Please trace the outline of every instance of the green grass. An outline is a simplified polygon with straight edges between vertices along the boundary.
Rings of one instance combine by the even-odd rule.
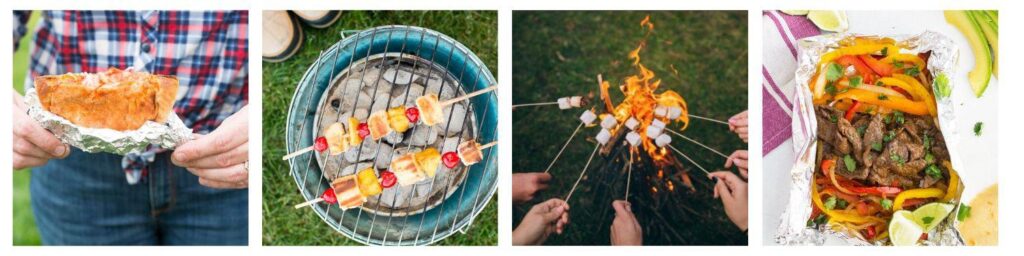
[[[326,29],[314,29],[307,26],[302,27],[306,34],[304,46],[294,57],[282,63],[263,63],[263,105],[264,110],[263,129],[263,170],[263,245],[356,245],[360,244],[336,232],[327,225],[311,210],[295,210],[290,206],[303,200],[288,173],[289,167],[286,162],[280,160],[284,147],[285,118],[295,87],[303,74],[319,53],[340,40],[340,32],[346,30],[359,30],[377,26],[397,24],[425,27],[441,32],[461,42],[477,54],[492,72],[497,71],[497,12],[435,11],[383,11],[379,12],[357,11],[344,11],[338,22]],[[497,198],[493,197],[466,234],[456,234],[436,244],[440,245],[497,245]]]
[[[38,230],[36,226],[30,202],[29,184],[31,173],[29,169],[16,170],[13,175],[13,245],[40,245],[41,241]],[[33,29],[39,18],[38,12],[34,12],[28,23],[27,27],[29,32],[20,42],[20,48],[14,53],[13,60],[13,87],[19,93],[23,93],[24,90],[23,85],[28,67],[28,58]]]
[[[614,102],[620,102],[623,97],[617,86],[636,72],[627,56],[645,36],[639,22],[648,14],[655,25],[640,60],[662,80],[658,92],[671,88],[687,100],[690,113],[722,120],[747,109],[747,15],[745,11],[712,11],[661,12],[553,11],[541,12],[517,11],[513,14],[513,104],[554,101],[561,96],[599,94],[596,76],[600,74],[611,83],[610,93]],[[638,215],[647,244],[746,244],[746,237],[728,221],[717,199],[711,198],[710,184],[699,170],[690,173],[697,190],[691,193],[679,188],[667,195],[664,190],[656,196],[634,175],[631,199],[636,213],[641,208],[650,213],[661,211],[661,215]],[[520,109],[513,112],[513,172],[542,172],[578,124],[579,109],[561,111],[553,106]],[[625,181],[611,178],[625,176],[617,173],[600,173],[596,159],[569,203],[572,207],[571,224],[563,235],[553,235],[546,244],[559,245],[608,245],[612,200],[623,198]],[[600,128],[584,128],[551,170],[554,180],[539,200],[565,197],[575,182],[593,148],[593,138]],[[723,125],[693,119],[685,134],[727,154],[748,147]],[[705,168],[721,168],[725,159],[674,136],[674,146],[694,158]],[[676,205],[639,204],[647,197],[664,201],[666,196],[691,203]],[[513,219],[516,226],[533,203],[515,206]],[[667,215],[664,208],[687,209],[693,214]],[[655,170],[634,170],[642,175],[652,174]],[[675,227],[677,234],[668,234],[667,227]],[[676,171],[666,168],[666,174]]]

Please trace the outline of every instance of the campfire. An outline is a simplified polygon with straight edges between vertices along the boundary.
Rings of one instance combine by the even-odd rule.
[[[660,88],[661,80],[640,60],[648,39],[654,32],[655,25],[648,16],[639,23],[645,33],[634,50],[627,55],[636,71],[617,86],[623,100],[616,102],[612,99],[612,83],[597,74],[599,98],[593,106],[586,106],[587,97],[575,96],[561,98],[558,102],[514,104],[512,108],[532,106],[558,105],[563,110],[577,108],[586,109],[579,118],[581,122],[549,164],[545,172],[549,172],[583,126],[601,128],[592,139],[597,143],[568,193],[563,198],[571,205],[600,205],[605,208],[609,202],[600,201],[608,198],[623,199],[632,203],[634,212],[644,228],[645,240],[655,244],[701,244],[746,240],[728,221],[720,202],[710,196],[715,182],[703,177],[710,172],[687,154],[672,145],[672,138],[680,138],[715,153],[724,161],[728,156],[683,134],[690,125],[691,118],[728,125],[726,122],[692,114],[682,94],[670,89]],[[587,215],[589,219],[597,219],[610,223],[615,214],[601,209],[588,209],[574,208],[573,215]],[[685,228],[685,224],[701,226],[701,229]],[[695,168],[700,171],[694,179],[690,174]],[[578,186],[586,180],[589,186]],[[607,232],[599,232],[597,236],[604,236]],[[597,167],[589,170],[592,163]],[[582,196],[573,198],[574,193]]]

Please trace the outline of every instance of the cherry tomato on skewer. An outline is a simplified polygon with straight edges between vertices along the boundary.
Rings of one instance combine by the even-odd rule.
[[[316,138],[314,145],[314,149],[319,152],[322,152],[328,148],[328,143],[325,137],[321,136],[321,137]]]
[[[454,168],[460,161],[460,159],[456,152],[448,152],[444,154],[443,153],[442,160],[443,164],[447,167],[450,168]]]
[[[397,180],[397,179],[393,173],[389,171],[385,170],[380,172],[380,179],[381,179],[380,183],[383,188],[388,188],[392,187],[396,184]]]

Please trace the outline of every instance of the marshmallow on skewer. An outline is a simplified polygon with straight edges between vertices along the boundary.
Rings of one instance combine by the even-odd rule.
[[[572,107],[582,107],[582,106],[584,103],[582,96],[571,96],[573,97],[569,97],[569,105]]]
[[[666,107],[659,105],[654,109],[654,115],[657,117],[666,117],[668,113],[668,109]]]
[[[340,177],[332,181],[331,186],[334,191],[339,207],[344,210],[360,206],[367,200],[360,190],[356,175],[345,175],[347,176]]]
[[[665,128],[666,124],[663,122],[657,119],[653,119],[650,125],[650,126],[654,126],[660,128]]]
[[[587,109],[580,117],[580,119],[584,124],[589,126],[593,124],[597,117],[592,111],[588,110]]]
[[[392,131],[392,129],[389,124],[387,112],[382,111],[374,113],[370,116],[367,122],[370,133],[371,138],[375,141],[380,139]]]
[[[635,118],[631,117],[624,123],[630,130],[635,130],[639,123]]]
[[[606,129],[601,129],[601,130],[597,135],[595,138],[598,142],[602,145],[606,144],[609,140],[611,135],[610,132]]]
[[[570,105],[570,102],[568,98],[564,97],[562,98],[560,98],[557,100],[559,108],[563,110],[572,108],[572,105]]]
[[[324,136],[328,144],[330,151],[330,155],[337,155],[342,153],[347,150],[349,146],[348,142],[344,136],[345,134],[345,130],[344,126],[340,123],[334,123],[327,128],[324,133]]]
[[[671,137],[667,134],[662,134],[655,139],[655,144],[659,147],[663,147],[671,143]]]
[[[667,117],[671,120],[672,120],[676,119],[680,117],[682,113],[682,108],[678,107],[671,107],[669,108],[668,109],[668,113]]]
[[[482,153],[480,147],[481,145],[474,140],[471,140],[460,143],[457,147],[457,153],[460,159],[464,165],[469,166],[474,164],[482,160]]]
[[[415,102],[418,109],[420,113],[420,118],[425,124],[429,125],[433,125],[441,122],[444,118],[444,114],[442,111],[443,106],[441,106],[436,95],[432,94],[422,96],[418,97]]]
[[[646,130],[646,134],[648,138],[655,138],[661,135],[663,128],[656,126],[652,125],[648,125]]]
[[[613,116],[609,114],[604,116],[601,121],[601,126],[606,129],[612,129],[617,125],[617,121]]]
[[[626,136],[626,139],[629,144],[633,146],[638,146],[641,138],[639,134],[634,131],[630,131]]]

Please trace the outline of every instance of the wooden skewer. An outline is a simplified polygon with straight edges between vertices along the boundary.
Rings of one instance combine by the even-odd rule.
[[[294,208],[297,209],[315,204],[324,201],[322,197],[317,197],[317,198],[298,204],[295,205]]]
[[[496,89],[497,89],[497,85],[493,85],[484,89],[478,90],[471,93],[460,96],[440,103],[440,107],[443,107],[449,105],[453,103],[467,99],[484,93],[492,91]]]
[[[631,169],[633,156],[633,152],[629,150],[629,161],[627,164],[627,183],[625,195],[624,199],[627,203],[629,200],[630,189],[631,179]]]
[[[545,170],[544,173],[549,173],[550,170],[556,161],[557,161],[568,145],[579,131],[584,124],[582,121],[563,145],[562,147],[556,155],[549,165]]]
[[[704,120],[718,123],[726,125],[729,125],[729,123],[724,121],[722,121],[715,119],[709,118],[691,114],[686,114],[690,117],[697,118],[695,119],[700,119]]]
[[[314,148],[314,146],[311,146],[304,148],[288,154],[282,157],[282,160],[288,160],[297,156],[313,150]]]
[[[512,105],[512,107],[513,109],[518,107],[533,106],[553,105],[555,105],[559,103],[556,101],[554,102],[546,102],[532,103],[516,104]]]
[[[566,197],[564,201],[567,202],[569,201],[573,193],[576,189],[586,172],[597,151],[600,147],[600,144],[596,144],[594,149],[588,160],[575,183]]]
[[[710,147],[703,144],[684,135],[671,129],[665,129],[685,139],[702,147],[711,151],[724,158],[730,157]]]
[[[673,145],[669,144],[668,147],[685,158],[687,160],[696,166],[701,170],[707,174],[710,175],[710,172],[705,169],[688,156],[672,146]]]
[[[481,151],[490,147],[494,146],[498,144],[498,141],[492,141],[492,142],[485,144],[479,147],[479,151],[480,149]]]

